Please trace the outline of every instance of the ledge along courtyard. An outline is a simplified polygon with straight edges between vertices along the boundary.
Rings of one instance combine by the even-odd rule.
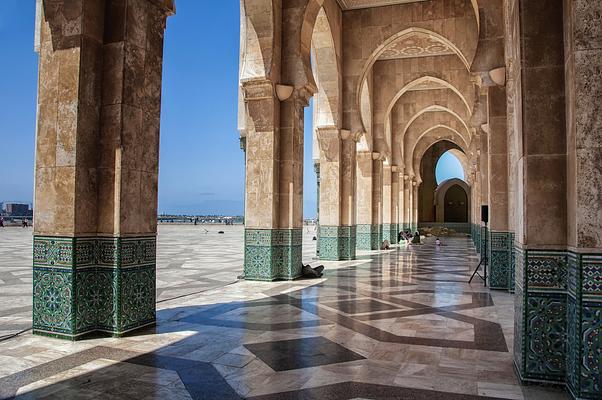
[[[39,62],[37,105],[33,228],[0,227],[0,399],[500,399],[602,399],[602,1],[578,0],[240,0],[240,48],[238,133],[231,133],[245,160],[244,225],[158,225],[158,175],[163,76],[164,34],[177,14],[174,0],[37,0],[35,47]],[[311,140],[317,185],[317,225],[304,225],[304,142]],[[438,181],[438,161],[448,154],[457,159],[465,176]],[[313,106],[311,137],[304,138],[306,107]],[[308,278],[306,265],[325,267],[322,277]]]

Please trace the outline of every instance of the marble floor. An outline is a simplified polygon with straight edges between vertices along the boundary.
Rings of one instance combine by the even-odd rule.
[[[272,283],[240,281],[212,288],[193,288],[188,296],[179,290],[194,283],[194,265],[208,262],[200,253],[206,251],[214,257],[211,262],[237,263],[232,275],[220,274],[219,282],[234,281],[241,262],[234,254],[220,256],[222,242],[209,251],[183,247],[171,255],[163,254],[160,246],[158,279],[173,282],[164,289],[178,296],[172,299],[165,297],[158,305],[158,325],[122,339],[102,338],[73,343],[25,334],[0,342],[0,398],[37,399],[297,399],[538,399],[552,400],[568,398],[560,388],[519,385],[512,366],[513,316],[513,297],[507,293],[486,290],[480,282],[466,283],[477,258],[468,238],[446,239],[446,246],[437,249],[431,242],[418,246],[395,248],[389,251],[360,253],[359,260],[347,262],[324,262],[326,269],[324,279]],[[160,242],[171,240],[183,246],[187,239],[172,233],[169,239],[161,233]],[[169,278],[163,268],[180,269]],[[311,254],[311,243],[305,251],[306,256]]]

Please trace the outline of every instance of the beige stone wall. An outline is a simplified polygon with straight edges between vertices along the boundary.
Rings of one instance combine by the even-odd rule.
[[[507,134],[506,127],[507,123],[506,106],[506,91],[504,87],[492,86],[488,88],[488,132],[487,136],[488,144],[488,169],[489,177],[488,194],[490,209],[490,229],[494,231],[508,231],[508,163]]]
[[[565,74],[567,149],[568,162],[567,177],[568,199],[568,244],[571,248],[581,251],[591,251],[600,252],[602,247],[602,74],[600,67],[602,56],[602,28],[600,21],[602,6],[601,2],[588,2],[572,0],[564,0],[564,58]]]

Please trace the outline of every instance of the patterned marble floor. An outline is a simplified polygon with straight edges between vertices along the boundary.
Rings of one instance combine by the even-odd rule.
[[[243,226],[205,225],[160,225],[158,229],[157,280],[157,298],[159,302],[185,295],[223,286],[237,281],[237,277],[243,273]],[[0,338],[30,328],[31,324],[32,282],[32,228],[8,227],[0,230]],[[315,234],[315,227],[304,227],[304,260],[309,261],[315,256],[315,242],[311,240]]]
[[[72,343],[25,334],[0,343],[0,398],[37,399],[124,399],[128,398],[161,399],[380,399],[567,399],[562,389],[519,385],[512,366],[513,300],[509,293],[489,291],[478,283],[466,284],[476,257],[468,239],[459,238],[446,241],[447,245],[437,249],[432,243],[382,252],[361,253],[360,259],[350,262],[325,262],[326,270],[324,279],[271,283],[245,281],[162,302],[158,306],[158,325],[123,339],[97,339]],[[193,267],[176,257],[164,256],[165,261],[172,260]]]

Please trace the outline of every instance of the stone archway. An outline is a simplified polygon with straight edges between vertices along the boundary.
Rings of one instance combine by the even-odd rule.
[[[467,183],[460,179],[454,178],[440,183],[435,192],[435,222],[442,223],[470,223],[470,188]]]

